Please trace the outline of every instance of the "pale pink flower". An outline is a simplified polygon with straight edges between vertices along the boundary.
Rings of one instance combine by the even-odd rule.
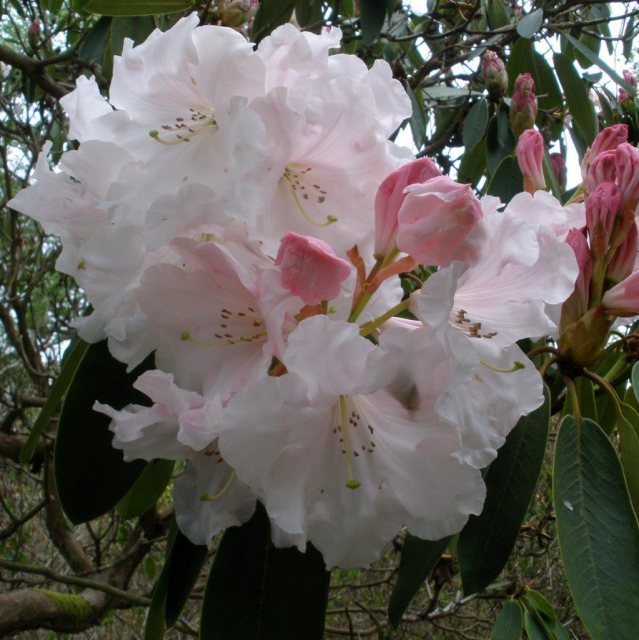
[[[339,295],[342,284],[350,274],[353,266],[347,261],[336,256],[329,245],[318,239],[289,232],[282,238],[275,262],[280,269],[283,286],[293,294],[299,296],[307,305],[316,305],[323,301],[331,300]]]
[[[604,293],[602,300],[602,304],[606,312],[611,315],[622,317],[631,317],[639,314],[639,271],[636,271]]]
[[[462,185],[445,176],[438,176],[419,184],[413,184],[406,188],[405,197],[398,214],[397,247],[425,265],[447,266],[453,260],[470,260],[475,253],[475,248],[469,237],[470,233],[483,215],[480,203],[474,194],[470,185]]]

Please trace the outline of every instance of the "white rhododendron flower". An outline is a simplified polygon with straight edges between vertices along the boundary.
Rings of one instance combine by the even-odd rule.
[[[63,243],[57,268],[75,278],[92,306],[91,314],[76,321],[80,336],[89,343],[107,339],[111,354],[131,370],[153,353],[156,367],[142,374],[134,385],[151,403],[117,408],[97,403],[94,408],[110,417],[115,444],[127,460],[163,458],[187,463],[174,488],[177,524],[195,544],[208,544],[223,529],[247,522],[260,502],[269,516],[274,545],[306,548],[308,541],[321,551],[328,566],[354,567],[373,562],[403,527],[421,538],[438,539],[461,530],[470,514],[480,514],[486,491],[480,470],[492,461],[517,420],[542,404],[542,379],[516,342],[557,331],[552,309],[572,293],[577,273],[573,250],[562,242],[570,226],[583,226],[582,206],[563,207],[546,193],[520,194],[501,212],[497,198],[476,198],[470,186],[455,183],[427,159],[419,160],[388,138],[411,115],[410,99],[384,60],[369,68],[357,57],[338,53],[340,29],[307,34],[288,23],[264,38],[257,49],[234,29],[199,25],[195,13],[164,33],[157,30],[138,47],[126,40],[122,55],[115,59],[110,95],[103,98],[94,79],[79,78],[75,90],[61,100],[80,148],[64,153],[58,167],[49,168],[46,145],[35,169],[36,183],[11,200],[12,207],[36,219]]]

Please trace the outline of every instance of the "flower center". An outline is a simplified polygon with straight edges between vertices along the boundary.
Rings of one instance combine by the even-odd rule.
[[[212,334],[213,340],[206,340],[193,336],[192,330],[184,330],[180,335],[180,339],[202,347],[213,348],[225,347],[231,345],[244,344],[256,342],[263,342],[268,335],[264,328],[264,321],[255,309],[249,306],[244,309],[234,311],[225,307],[221,309],[217,320],[209,330]]]
[[[472,338],[485,338],[490,339],[497,335],[496,331],[488,332],[482,332],[482,323],[478,321],[474,321],[468,317],[466,310],[454,308],[451,312],[449,322],[455,327],[460,330],[468,336]]]
[[[285,167],[284,172],[280,180],[287,183],[296,206],[308,223],[314,226],[321,227],[327,226],[337,221],[337,217],[327,213],[325,221],[317,221],[313,219],[306,209],[305,204],[310,203],[318,205],[323,205],[326,201],[327,191],[319,184],[310,180],[311,167],[297,168],[293,165]]]
[[[212,127],[217,129],[217,124],[213,110],[206,108],[201,109],[189,108],[190,115],[185,117],[181,116],[176,117],[172,123],[168,123],[161,125],[160,130],[153,130],[148,133],[151,137],[161,144],[172,145],[191,141],[197,134],[206,129]]]

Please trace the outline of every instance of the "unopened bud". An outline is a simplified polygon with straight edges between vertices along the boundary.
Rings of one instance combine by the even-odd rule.
[[[486,88],[490,96],[494,98],[501,98],[506,92],[508,88],[508,75],[503,61],[494,51],[486,51],[483,57],[481,69]]]
[[[585,181],[587,177],[589,168],[595,158],[601,153],[605,151],[614,151],[617,146],[627,141],[628,137],[628,126],[624,124],[617,124],[603,129],[595,138],[592,144],[587,150],[585,154],[581,165],[582,179]]]
[[[607,281],[614,283],[618,283],[628,277],[632,272],[635,267],[637,259],[637,253],[639,249],[639,235],[636,224],[632,224],[626,237],[613,256],[607,270],[606,275]]]
[[[586,181],[586,191],[590,193],[600,184],[604,182],[615,182],[616,178],[616,153],[612,149],[598,154],[592,162],[589,168]]]
[[[516,148],[516,155],[519,166],[524,177],[524,190],[531,194],[546,187],[543,169],[544,148],[545,146],[542,135],[536,129],[526,129],[520,136]]]
[[[603,182],[596,187],[586,199],[586,222],[589,235],[592,255],[595,259],[602,258],[606,254],[614,226],[615,220],[622,204],[622,196],[617,186],[611,182]]]
[[[250,17],[250,11],[251,7],[249,3],[242,0],[234,0],[230,2],[220,2],[217,11],[219,19],[222,26],[235,27],[239,27],[246,23]]]
[[[637,77],[633,73],[628,70],[623,70],[624,81],[634,89],[633,93],[628,93],[625,89],[621,88],[619,91],[619,101],[623,106],[627,108],[631,105],[636,94],[637,82]]]
[[[517,137],[526,129],[533,127],[537,115],[538,107],[537,98],[535,94],[535,85],[531,74],[525,73],[519,75],[515,83],[514,91],[511,99],[510,112],[510,120],[512,128]]]
[[[560,153],[555,152],[550,155],[551,168],[559,186],[561,191],[564,191],[566,187],[566,165],[564,156]]]
[[[382,258],[395,248],[398,222],[398,213],[404,201],[406,187],[412,184],[422,183],[431,178],[443,175],[430,158],[422,158],[404,165],[386,177],[378,189],[375,201],[375,257]]]
[[[593,269],[593,262],[588,243],[585,234],[585,230],[572,228],[569,231],[566,237],[565,242],[572,248],[576,258],[579,271],[575,285],[575,290],[564,304],[566,317],[569,317],[571,322],[575,321],[585,313],[589,304],[589,293],[590,285]]]
[[[438,176],[423,183],[409,186],[406,190],[406,196],[398,215],[397,247],[424,265],[448,266],[452,260],[472,260],[477,250],[473,239],[468,237],[478,221],[484,216],[481,206],[470,185],[462,185],[445,176]]]
[[[32,48],[35,48],[39,42],[42,30],[40,20],[36,17],[31,23],[28,30],[28,39],[30,44]]]
[[[282,238],[275,262],[280,268],[283,286],[293,294],[298,296],[308,305],[315,305],[326,300],[331,300],[338,296],[343,282],[351,273],[352,267],[349,262],[336,256],[331,247],[325,242],[316,238],[299,235],[293,232],[289,232]]]
[[[616,173],[617,183],[622,194],[624,206],[627,204],[634,209],[639,199],[639,149],[628,143],[623,143],[618,146],[615,152],[616,164]]]

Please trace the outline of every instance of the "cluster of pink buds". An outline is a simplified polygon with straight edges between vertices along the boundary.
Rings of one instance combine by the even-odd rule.
[[[586,227],[581,230],[572,229],[566,240],[575,252],[580,270],[574,293],[563,306],[561,335],[559,342],[562,353],[578,365],[587,366],[596,360],[605,344],[608,332],[615,316],[631,316],[639,313],[639,272],[634,272],[638,248],[638,234],[635,217],[639,196],[639,150],[626,142],[627,132],[625,125],[617,125],[606,129],[599,134],[586,154],[582,168],[585,174],[583,188],[586,193]]]
[[[527,73],[518,75],[511,100],[510,111],[510,120],[513,131],[517,137],[521,135],[524,130],[532,128],[536,119],[538,108],[538,103],[535,91],[535,84],[531,74]]]
[[[482,59],[481,72],[486,88],[490,97],[498,101],[504,96],[508,88],[508,75],[503,61],[494,51],[486,51]]]

